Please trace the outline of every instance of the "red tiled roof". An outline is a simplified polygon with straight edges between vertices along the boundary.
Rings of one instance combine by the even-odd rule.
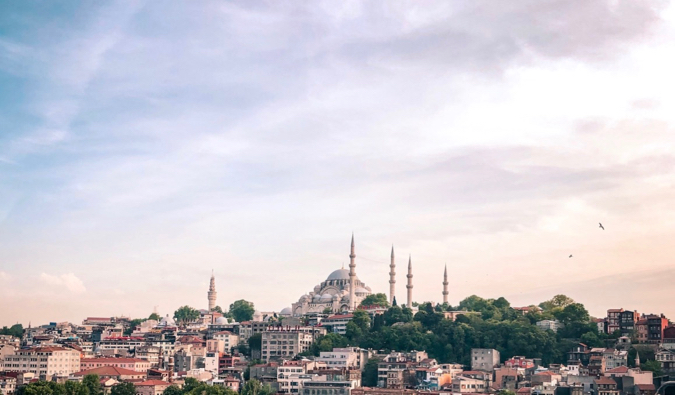
[[[554,375],[554,373],[549,371],[545,371],[537,373],[534,375],[545,376],[550,376]]]
[[[640,390],[645,391],[655,391],[656,389],[655,385],[653,384],[638,384],[636,385]]]
[[[531,387],[524,387],[519,389],[515,392],[520,393],[531,393],[532,389]]]
[[[610,378],[605,376],[601,376],[601,377],[595,379],[595,383],[599,385],[617,385],[616,381]]]
[[[135,358],[85,358],[81,360],[81,363],[149,363],[147,360]]]
[[[138,383],[135,383],[136,386],[168,386],[171,384],[170,383],[165,381],[159,380],[149,380]]]
[[[617,373],[627,373],[629,369],[628,367],[624,366],[619,366],[619,367],[608,370],[605,372],[606,374]]]
[[[144,376],[144,373],[112,366],[104,366],[95,368],[74,373],[73,376],[83,376],[91,374],[96,374],[100,376]]]

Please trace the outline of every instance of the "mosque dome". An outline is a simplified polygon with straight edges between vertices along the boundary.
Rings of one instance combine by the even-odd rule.
[[[326,281],[337,280],[349,280],[349,271],[343,268],[336,270],[331,273],[326,280]]]
[[[282,309],[279,314],[282,315],[288,315],[288,316],[292,315],[292,311],[290,307],[285,307],[287,308]]]
[[[329,302],[333,299],[331,294],[327,293],[326,293],[322,295],[320,299],[322,303],[323,302]]]
[[[224,317],[220,317],[215,320],[216,325],[224,325],[228,324],[228,319]]]
[[[355,293],[360,294],[366,294],[371,293],[368,290],[362,287],[358,287],[355,289]]]

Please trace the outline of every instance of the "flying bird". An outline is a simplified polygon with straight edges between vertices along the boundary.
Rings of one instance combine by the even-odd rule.
[[[599,223],[599,228],[601,228],[602,230],[606,230],[605,229],[602,224],[603,223]]]
[[[571,254],[570,253],[569,258],[572,258],[574,256]]]

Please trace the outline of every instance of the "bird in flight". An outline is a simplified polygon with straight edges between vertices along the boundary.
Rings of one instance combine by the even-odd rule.
[[[602,224],[603,223],[599,223],[599,228],[601,228],[602,230],[606,230],[605,229]]]
[[[570,253],[569,258],[572,258],[574,256],[571,254]]]

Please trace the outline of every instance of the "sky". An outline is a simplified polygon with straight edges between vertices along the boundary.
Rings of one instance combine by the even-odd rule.
[[[675,6],[665,1],[399,1],[115,2],[29,1],[0,3],[0,325],[79,321],[88,316],[146,317],[154,310],[165,316],[184,304],[205,309],[210,275],[215,272],[219,306],[226,307],[236,299],[250,300],[261,312],[285,308],[348,262],[350,237],[355,234],[357,275],[376,292],[388,292],[389,253],[394,245],[397,265],[397,300],[405,299],[405,266],[411,255],[415,301],[441,301],[443,267],[448,264],[451,305],[472,294],[487,298],[506,297],[513,306],[535,305],[561,292],[584,304],[593,316],[604,317],[607,308],[622,308],[673,317],[675,202]]]

